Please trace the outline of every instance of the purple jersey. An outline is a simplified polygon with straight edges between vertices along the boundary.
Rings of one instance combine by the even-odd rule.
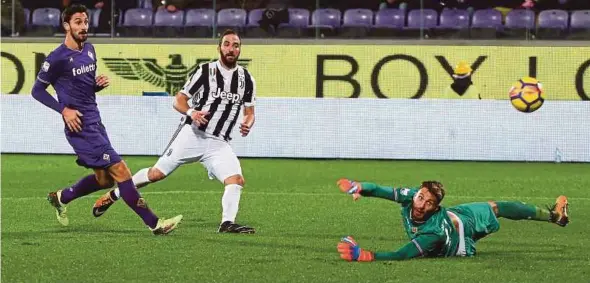
[[[65,44],[62,44],[48,55],[39,72],[37,79],[45,83],[52,85],[56,91],[59,103],[65,106],[79,111],[83,114],[82,119],[83,124],[95,123],[101,120],[96,101],[95,89],[96,85],[95,79],[97,67],[96,53],[93,45],[87,42],[83,46],[81,51],[69,49]]]

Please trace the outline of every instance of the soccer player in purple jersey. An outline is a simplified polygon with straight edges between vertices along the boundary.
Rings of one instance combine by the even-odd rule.
[[[64,43],[51,52],[42,66],[32,90],[33,97],[46,106],[61,114],[66,127],[64,130],[66,138],[76,153],[78,165],[93,169],[95,173],[84,177],[71,187],[48,194],[48,200],[55,209],[59,223],[65,226],[69,224],[66,212],[66,205],[75,199],[99,190],[113,187],[116,181],[124,202],[139,215],[152,232],[157,235],[167,234],[174,230],[182,218],[182,214],[170,219],[159,219],[151,210],[134,185],[130,169],[111,145],[97,106],[95,93],[110,85],[108,78],[103,75],[96,76],[97,57],[93,45],[87,42],[88,14],[86,7],[79,5],[72,5],[62,12],[62,22],[66,35]],[[52,85],[56,92],[58,101],[46,91],[47,85]]]

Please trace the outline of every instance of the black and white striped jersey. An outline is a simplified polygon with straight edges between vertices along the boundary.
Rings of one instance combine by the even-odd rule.
[[[206,117],[209,123],[199,126],[199,129],[207,133],[225,140],[230,140],[230,134],[238,119],[242,106],[251,107],[255,105],[256,88],[256,84],[254,79],[248,71],[239,65],[230,70],[225,69],[219,61],[202,64],[186,83],[181,92],[191,98],[194,109],[208,111],[209,113]]]

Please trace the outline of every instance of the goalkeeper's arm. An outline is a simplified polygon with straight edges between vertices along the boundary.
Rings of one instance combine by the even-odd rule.
[[[391,261],[392,260],[406,260],[421,256],[422,256],[422,252],[414,242],[410,242],[402,247],[396,251],[392,252],[374,252],[374,259],[377,260]]]
[[[383,261],[402,260],[406,260],[425,255],[425,252],[432,249],[432,247],[436,246],[437,240],[436,236],[421,236],[418,238],[414,239],[409,243],[394,252],[372,252],[361,248],[351,236],[349,236],[342,239],[338,246],[338,250],[342,259],[349,261],[359,261],[366,262],[378,260]]]
[[[404,203],[410,201],[414,195],[418,191],[415,189],[399,188],[395,188],[387,186],[382,186],[374,183],[366,182],[358,182],[347,179],[340,179],[337,183],[341,191],[352,195],[355,200],[362,196],[374,197],[386,199],[400,203]]]

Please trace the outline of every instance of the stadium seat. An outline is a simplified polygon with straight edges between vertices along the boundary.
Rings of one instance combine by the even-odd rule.
[[[536,33],[537,38],[544,39],[559,39],[564,38],[567,27],[568,29],[569,15],[566,11],[560,10],[546,10],[539,13],[537,30]]]
[[[319,9],[315,10],[312,14],[312,24],[309,28],[310,34],[316,34],[320,37],[332,36],[336,35],[336,31],[341,25],[341,12],[336,9],[328,8],[326,9]]]
[[[534,11],[527,9],[516,9],[510,11],[506,16],[505,22],[505,26],[503,30],[503,35],[508,38],[523,39],[530,39],[535,27],[535,15]]]
[[[243,30],[246,26],[247,12],[242,9],[223,9],[218,12],[217,17],[217,35],[220,36],[225,29],[233,29],[239,32]]]
[[[31,23],[31,27],[26,34],[30,36],[53,36],[53,34],[57,32],[60,26],[60,10],[53,8],[41,8],[33,11],[32,16]]]
[[[403,33],[404,37],[418,38],[422,33],[425,37],[429,37],[433,35],[433,30],[437,27],[438,23],[438,14],[435,10],[429,9],[421,9],[419,10],[411,10],[408,14],[408,24]]]
[[[404,10],[394,9],[382,9],[377,12],[375,16],[375,23],[373,27],[370,32],[371,37],[387,38],[394,37],[400,34],[405,25],[405,14]]]
[[[183,30],[184,20],[184,11],[178,10],[172,13],[165,10],[158,10],[154,16],[154,37],[177,37],[181,34]]]
[[[373,24],[373,12],[368,9],[350,9],[345,11],[343,18],[343,24],[339,31],[339,36],[347,38],[362,38],[366,37],[369,33],[370,29]]]
[[[153,15],[152,10],[139,8],[135,8],[133,9],[128,9],[125,13],[123,24],[122,26],[118,28],[120,33],[124,36],[135,37],[148,37],[152,36],[152,27]]]
[[[590,10],[580,10],[576,11],[573,11],[571,15],[570,34],[568,38],[571,39],[582,39],[586,40],[590,39]]]
[[[497,38],[499,29],[503,28],[502,27],[502,15],[500,11],[493,9],[488,9],[484,10],[476,10],[473,15],[472,24],[470,31],[470,37],[475,38],[486,38],[490,39],[493,38]]]
[[[440,18],[440,22],[439,26],[435,29],[435,33],[436,37],[443,38],[467,38],[469,34],[470,16],[468,10],[454,9],[444,9],[441,13]]]
[[[185,20],[184,35],[186,37],[212,37],[212,28],[214,24],[215,18],[215,11],[212,9],[191,9],[186,12]]]
[[[296,38],[304,36],[306,30],[310,23],[310,14],[309,10],[305,9],[294,8],[292,9],[288,9],[289,15],[289,23],[285,24],[280,24],[276,32],[276,36],[280,37],[289,38]]]
[[[259,38],[272,36],[272,25],[268,31],[261,27],[259,23],[263,16],[266,9],[253,9],[248,13],[248,17],[245,34],[248,37],[254,37]]]
[[[30,17],[31,19],[31,13],[29,9],[25,8],[23,8],[25,23],[25,27],[27,27],[28,28],[31,24]]]

